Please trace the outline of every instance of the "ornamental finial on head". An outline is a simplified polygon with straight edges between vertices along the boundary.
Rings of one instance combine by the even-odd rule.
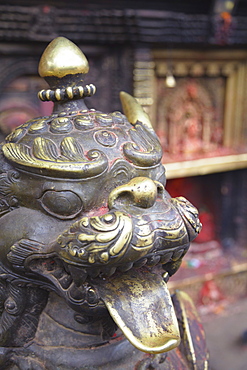
[[[46,48],[40,60],[39,67],[39,74],[47,81],[50,86],[50,89],[42,90],[37,94],[42,101],[63,101],[83,98],[84,97],[93,95],[95,93],[96,89],[93,84],[87,85],[83,87],[82,84],[85,74],[89,72],[89,67],[87,59],[81,50],[71,41],[63,37],[57,37]]]

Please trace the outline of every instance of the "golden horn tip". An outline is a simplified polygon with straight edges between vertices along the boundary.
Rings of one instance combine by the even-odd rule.
[[[153,128],[149,117],[147,113],[143,110],[142,106],[138,103],[136,99],[129,94],[121,90],[120,95],[120,99],[122,106],[123,111],[130,123],[134,125],[137,121],[139,121],[143,123],[148,128],[153,130]]]
[[[89,69],[88,61],[82,51],[71,41],[64,37],[57,37],[48,45],[41,57],[39,65],[39,75],[42,77],[52,77],[50,76],[61,78],[67,75],[72,74],[76,74],[80,73],[84,74],[88,73]]]

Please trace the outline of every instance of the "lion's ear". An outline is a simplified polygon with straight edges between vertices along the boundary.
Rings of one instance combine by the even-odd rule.
[[[21,239],[21,240],[17,242],[11,247],[7,257],[10,263],[16,267],[24,267],[25,261],[27,257],[34,254],[41,253],[45,247],[45,245],[39,242],[33,240],[27,239]]]

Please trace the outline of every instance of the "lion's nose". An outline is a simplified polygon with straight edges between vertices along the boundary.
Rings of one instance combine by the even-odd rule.
[[[145,177],[138,177],[131,179],[129,183],[123,185],[116,188],[110,193],[108,201],[108,205],[110,209],[114,207],[114,205],[117,200],[126,203],[127,199],[129,201],[130,205],[134,205],[143,208],[149,208],[153,206],[157,198],[158,192],[163,191],[164,189],[162,184]]]

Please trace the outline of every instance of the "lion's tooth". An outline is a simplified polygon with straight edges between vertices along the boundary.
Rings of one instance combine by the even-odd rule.
[[[88,275],[87,274],[86,270],[81,267],[79,267],[72,265],[68,265],[68,268],[74,282],[76,286],[80,286],[81,285],[85,282]]]
[[[149,258],[148,259],[147,264],[146,262],[147,266],[151,266],[149,267],[157,265],[160,261],[161,257],[158,255],[154,255]]]
[[[178,250],[173,253],[172,260],[175,261],[179,260],[182,255],[183,255],[184,251],[184,249],[179,249],[181,250]]]
[[[68,289],[71,284],[72,280],[72,277],[71,276],[66,274],[67,275],[62,275],[64,276],[60,279],[59,280],[60,285],[65,289]]]
[[[133,263],[131,262],[127,263],[126,263],[121,266],[118,267],[118,270],[122,272],[125,272],[129,270],[133,267]]]
[[[134,263],[134,267],[139,268],[143,266],[147,263],[147,258],[142,258],[144,259],[141,259],[137,261]]]
[[[63,268],[59,267],[60,268],[55,269],[52,274],[52,275],[58,279],[62,278],[64,276],[65,272]]]
[[[108,267],[110,268],[105,268],[104,271],[102,271],[103,274],[107,276],[110,276],[114,274],[116,270],[116,267],[110,267],[112,268]]]
[[[96,268],[92,269],[91,267],[88,271],[88,275],[92,278],[96,278],[100,273],[100,269]]]
[[[80,288],[78,287],[74,284],[73,283],[69,290],[69,295],[73,300],[80,301],[84,301],[86,298],[86,292],[84,288]]]
[[[90,288],[87,292],[87,299],[88,303],[92,304],[96,304],[98,302],[98,298],[96,293],[94,289],[92,288]]]
[[[173,254],[172,252],[165,252],[164,255],[161,256],[160,263],[165,264],[170,261]]]

